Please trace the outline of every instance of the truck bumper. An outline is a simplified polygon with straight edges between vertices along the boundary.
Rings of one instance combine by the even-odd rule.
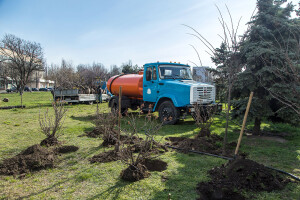
[[[219,104],[215,103],[213,104],[199,105],[197,106],[202,106],[204,110],[213,110],[217,113],[220,113],[222,110],[222,104]],[[187,113],[190,114],[196,111],[195,110],[195,109],[193,105],[189,105],[188,107],[187,105]]]

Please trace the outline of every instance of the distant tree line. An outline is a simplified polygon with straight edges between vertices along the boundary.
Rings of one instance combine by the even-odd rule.
[[[112,65],[108,70],[104,65],[100,63],[85,64],[73,65],[71,61],[67,61],[63,58],[60,65],[53,64],[48,68],[47,73],[47,78],[55,81],[55,86],[62,88],[75,88],[85,89],[95,87],[95,83],[101,81],[107,81],[110,77],[124,73],[136,73],[142,69],[142,68],[137,65],[133,65],[131,60],[124,63],[119,67],[116,65]]]

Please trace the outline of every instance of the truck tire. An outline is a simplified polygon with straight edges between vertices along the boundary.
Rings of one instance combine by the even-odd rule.
[[[117,114],[118,110],[117,102],[116,99],[112,99],[111,106],[111,113],[116,114]]]
[[[116,99],[113,99],[111,103],[111,112],[114,114],[118,115],[119,110],[118,112],[119,107],[118,109],[118,104]],[[122,116],[125,116],[127,113],[128,109],[126,108],[121,108],[121,112]]]
[[[176,124],[180,116],[180,112],[178,108],[175,107],[171,101],[163,101],[165,102],[161,103],[158,109],[159,115],[159,120],[165,125],[171,125]]]

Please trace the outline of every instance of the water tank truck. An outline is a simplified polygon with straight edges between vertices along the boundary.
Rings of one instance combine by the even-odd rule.
[[[215,86],[209,84],[193,81],[190,66],[178,63],[156,62],[158,63],[148,63],[144,65],[144,70],[136,74],[122,74],[111,77],[107,82],[107,88],[113,95],[108,104],[112,111],[115,112],[119,107],[119,87],[122,86],[121,108],[121,112],[124,113],[129,109],[135,110],[141,106],[143,113],[159,111],[159,120],[165,124],[175,124],[180,118],[180,117],[193,112],[193,104],[200,104],[203,106],[217,106],[220,110],[220,106],[215,103]]]

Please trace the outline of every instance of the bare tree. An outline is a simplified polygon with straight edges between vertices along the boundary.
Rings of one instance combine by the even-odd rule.
[[[185,25],[194,32],[190,34],[198,39],[207,47],[209,51],[208,53],[219,68],[219,75],[226,80],[225,82],[227,90],[227,101],[226,122],[223,149],[223,153],[225,153],[227,144],[228,132],[229,117],[231,106],[231,101],[232,89],[236,81],[238,74],[242,69],[240,58],[239,44],[242,38],[239,38],[237,34],[241,18],[239,19],[238,23],[235,27],[233,21],[230,11],[226,5],[227,12],[229,16],[230,20],[230,24],[226,23],[222,13],[218,7],[217,8],[219,12],[219,21],[221,25],[223,33],[222,35],[217,35],[222,39],[222,43],[220,48],[216,48],[202,35],[198,31],[193,28],[189,26]]]
[[[110,68],[110,70],[108,74],[109,74],[109,78],[110,77],[121,74],[121,69],[116,65],[112,65]]]
[[[0,42],[0,46],[1,62],[6,62],[10,68],[8,76],[13,79],[16,83],[18,89],[21,96],[21,107],[23,104],[23,100],[22,98],[24,89],[26,85],[30,80],[32,73],[37,70],[43,70],[44,62],[44,57],[43,50],[39,43],[24,40],[15,36],[11,34],[6,34]]]
[[[64,59],[63,58],[60,66],[52,64],[48,70],[48,78],[49,78],[55,81],[55,86],[56,88],[71,89],[74,87],[75,87],[80,83],[78,74],[75,72],[75,68],[71,62]]]
[[[95,86],[95,81],[103,81],[108,79],[108,72],[104,65],[100,63],[94,63],[91,65],[87,65],[81,64],[77,66],[77,72],[82,86],[84,87],[91,88]]]

